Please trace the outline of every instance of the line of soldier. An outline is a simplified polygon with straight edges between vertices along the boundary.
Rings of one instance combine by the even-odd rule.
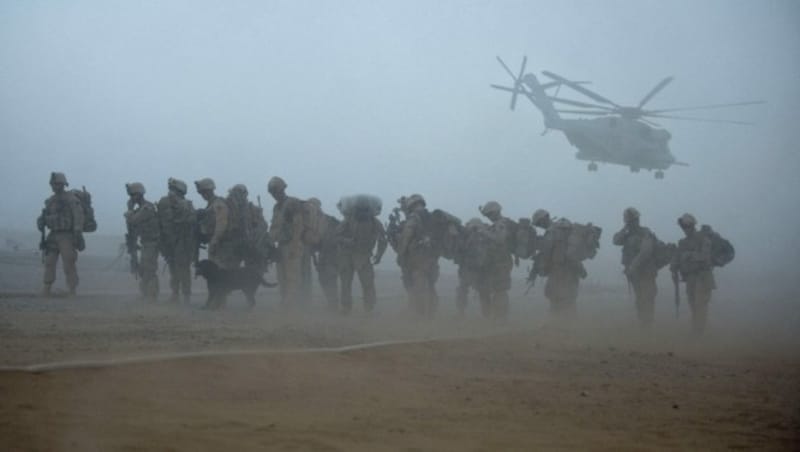
[[[502,206],[493,200],[477,209],[489,222],[474,217],[463,225],[459,219],[438,208],[431,212],[420,194],[401,197],[390,215],[386,228],[377,218],[382,208],[379,198],[363,195],[345,198],[337,205],[344,219],[323,213],[318,199],[301,200],[286,194],[287,183],[278,177],[271,178],[267,187],[275,202],[270,227],[264,219],[262,208],[249,201],[245,185],[234,185],[226,199],[216,196],[214,180],[205,177],[194,184],[208,206],[196,210],[188,199],[186,183],[170,177],[167,194],[155,205],[144,198],[145,188],[141,183],[126,184],[129,200],[125,216],[128,229],[126,240],[143,297],[154,301],[158,295],[158,255],[164,256],[170,272],[171,300],[188,302],[191,294],[191,263],[198,259],[198,244],[206,243],[209,258],[223,268],[253,267],[264,273],[272,262],[276,263],[281,305],[286,309],[309,302],[312,261],[330,310],[348,313],[352,310],[352,280],[357,274],[362,287],[365,311],[372,312],[377,300],[373,273],[388,244],[394,248],[411,309],[421,317],[434,316],[438,302],[437,286],[439,257],[452,260],[458,267],[457,308],[463,315],[470,290],[477,292],[483,316],[499,319],[508,317],[511,272],[520,259],[533,259],[528,282],[532,286],[537,277],[547,278],[544,292],[553,313],[568,316],[575,312],[579,283],[587,274],[582,261],[595,257],[602,229],[551,217],[548,211],[539,208],[530,219],[514,221],[502,215]],[[706,226],[698,230],[694,216],[684,213],[677,221],[686,236],[676,245],[666,245],[640,223],[639,211],[630,207],[623,212],[624,227],[613,236],[613,244],[621,246],[624,273],[635,294],[637,313],[643,327],[653,324],[657,271],[668,264],[677,288],[678,280],[685,282],[694,331],[700,333],[705,329],[711,292],[715,287],[712,267],[724,265],[734,257],[731,245]],[[66,191],[67,181],[63,173],[52,173],[50,182],[53,192],[36,224],[43,233],[42,246],[45,258],[44,295],[49,295],[55,276],[55,264],[61,254],[70,294],[74,296],[78,282],[75,262],[84,245],[82,233],[96,229],[87,192]],[[714,240],[727,244],[721,257]],[[86,228],[86,217],[91,217],[92,226]],[[44,238],[45,226],[51,233]]]

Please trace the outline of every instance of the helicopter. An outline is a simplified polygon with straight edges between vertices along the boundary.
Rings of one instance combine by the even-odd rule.
[[[579,160],[589,161],[588,170],[592,172],[598,170],[597,162],[628,166],[633,173],[644,169],[649,171],[656,170],[655,179],[664,179],[664,171],[672,166],[688,166],[688,164],[677,160],[669,148],[670,133],[649,118],[656,118],[734,124],[752,124],[747,122],[727,120],[676,116],[671,113],[682,111],[712,109],[765,103],[761,101],[755,101],[708,105],[682,108],[658,109],[643,109],[650,100],[672,81],[674,77],[666,77],[653,87],[636,106],[622,106],[586,88],[587,81],[572,81],[550,71],[541,72],[552,82],[541,83],[533,73],[524,73],[528,57],[524,57],[518,75],[514,74],[498,55],[497,60],[513,80],[513,87],[489,85],[493,88],[512,93],[510,109],[515,110],[518,94],[528,98],[544,117],[545,133],[549,130],[559,130],[563,132],[570,144],[579,149],[575,156]],[[557,97],[563,85],[591,99],[593,103]],[[598,117],[590,119],[562,118],[561,113]],[[556,108],[557,103],[580,109],[566,109]],[[554,95],[547,92],[550,88],[556,88]]]

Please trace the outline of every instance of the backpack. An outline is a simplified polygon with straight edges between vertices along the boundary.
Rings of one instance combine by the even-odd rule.
[[[735,256],[735,250],[732,244],[726,239],[722,237],[719,233],[715,231],[708,225],[703,225],[700,231],[706,235],[711,240],[711,257],[712,265],[718,267],[723,267],[732,261]]]
[[[594,258],[600,245],[600,239],[602,232],[601,228],[590,223],[584,224],[572,223],[572,229],[567,240],[567,254],[573,259],[578,262]]]
[[[489,263],[493,244],[492,239],[488,234],[487,226],[482,226],[478,228],[464,228],[461,254],[459,263],[464,265],[472,269],[480,269],[486,267]]]
[[[677,250],[677,246],[672,243],[668,244],[659,239],[653,234],[654,243],[653,258],[656,268],[660,269],[671,263],[672,260]]]
[[[95,217],[94,210],[92,206],[91,195],[83,186],[81,190],[74,189],[70,191],[79,201],[81,205],[84,217],[83,232],[91,233],[97,231],[97,223]]]
[[[318,245],[325,235],[327,227],[328,221],[325,215],[317,203],[306,201],[301,201],[303,225],[303,230],[302,239],[305,244],[310,245]]]
[[[363,194],[342,197],[337,204],[337,206],[342,215],[346,217],[354,214],[357,210],[364,211],[368,211],[371,216],[376,217],[381,214],[382,207],[382,203],[381,199],[375,196]]]
[[[430,220],[427,227],[434,248],[440,255],[446,259],[455,259],[459,251],[459,245],[460,239],[463,229],[460,219],[440,209],[436,209],[430,215]]]

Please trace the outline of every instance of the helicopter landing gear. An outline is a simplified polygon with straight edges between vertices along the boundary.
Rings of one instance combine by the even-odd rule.
[[[588,171],[592,172],[596,172],[598,170],[598,166],[595,162],[591,162],[588,166]]]
[[[640,168],[631,166],[630,169],[631,172],[634,173],[638,173],[640,170]]]
[[[662,179],[664,178],[664,174],[663,171],[660,170],[655,172],[655,178],[658,179]]]

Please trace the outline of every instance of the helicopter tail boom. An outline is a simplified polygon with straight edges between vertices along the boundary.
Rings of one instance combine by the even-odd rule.
[[[540,83],[533,73],[524,74],[527,57],[523,58],[522,64],[518,75],[515,75],[498,55],[497,60],[514,81],[513,87],[507,87],[495,85],[491,85],[494,89],[512,92],[511,107],[512,111],[516,104],[516,99],[519,94],[523,95],[529,99],[542,113],[544,117],[545,127],[548,129],[561,129],[562,119],[554,106],[552,101],[545,91],[545,87]]]

